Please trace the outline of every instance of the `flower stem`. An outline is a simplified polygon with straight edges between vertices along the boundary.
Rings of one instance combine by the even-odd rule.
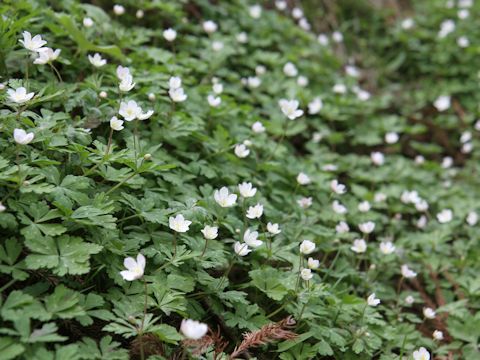
[[[205,245],[201,255],[201,257],[202,259],[207,249],[208,243],[208,238],[206,238],[205,241]]]
[[[174,245],[173,258],[177,257],[176,256],[177,248],[177,234],[178,233],[174,232],[174,236],[173,245]]]
[[[110,194],[112,192],[121,186],[126,182],[132,178],[136,175],[137,175],[137,172],[135,171],[129,176],[120,182],[112,188],[106,192],[106,195]]]
[[[144,326],[147,310],[148,294],[147,283],[145,277],[143,277],[144,289],[144,303],[143,316],[141,324],[140,337],[140,351],[141,359],[144,360],[145,358],[143,343],[143,336]]]
[[[55,66],[51,63],[49,63],[50,66],[53,71],[57,77],[60,82],[63,83],[63,80],[59,72]]]
[[[270,161],[275,154],[278,148],[283,142],[283,141],[286,136],[288,128],[289,122],[287,119],[283,127],[283,132],[278,142],[276,142],[276,144],[272,152],[267,159],[266,162]]]
[[[108,155],[111,147],[113,134],[113,128],[110,129],[109,137],[106,150],[104,158],[106,158]]]

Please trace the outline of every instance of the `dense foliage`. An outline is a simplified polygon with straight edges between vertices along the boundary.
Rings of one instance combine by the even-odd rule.
[[[93,1],[4,0],[0,5],[0,240],[0,359],[230,359],[479,359],[480,305],[478,202],[479,73],[476,59],[480,49],[478,21],[480,6],[472,1],[427,0],[390,7],[364,1],[269,1],[258,5],[241,0],[181,0]]]

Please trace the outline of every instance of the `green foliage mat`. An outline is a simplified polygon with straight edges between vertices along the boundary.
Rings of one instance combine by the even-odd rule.
[[[242,0],[182,0],[122,1],[123,8],[108,1],[3,0],[0,5],[0,269],[0,359],[70,360],[173,359],[419,359],[479,359],[480,313],[478,202],[480,198],[478,137],[480,5],[471,1],[428,0],[378,6],[366,1],[307,1],[301,2],[265,1],[257,7]],[[25,32],[43,36],[30,41]]]

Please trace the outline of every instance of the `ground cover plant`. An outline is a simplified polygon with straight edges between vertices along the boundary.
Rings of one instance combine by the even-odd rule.
[[[480,359],[480,281],[478,211],[479,69],[476,60],[480,50],[478,22],[480,6],[472,0],[378,1],[333,1],[153,0],[149,1],[5,0],[0,5],[0,359],[76,360],[167,359]]]

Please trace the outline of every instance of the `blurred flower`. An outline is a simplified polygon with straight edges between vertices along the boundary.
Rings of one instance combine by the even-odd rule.
[[[375,223],[371,221],[370,221],[363,223],[359,224],[359,228],[361,232],[365,234],[369,234],[372,233],[375,228]]]
[[[20,104],[24,103],[28,101],[33,98],[34,94],[34,92],[27,93],[27,91],[25,87],[19,87],[16,89],[8,89],[7,92],[10,101]]]
[[[298,75],[298,71],[296,67],[293,63],[289,62],[288,62],[284,65],[283,70],[284,74],[289,77],[295,77]]]
[[[102,58],[100,54],[99,53],[95,53],[93,56],[89,55],[88,54],[88,59],[91,64],[96,67],[101,67],[107,64],[107,60]]]
[[[212,43],[212,47],[213,51],[217,52],[222,50],[224,47],[224,43],[220,41],[213,41]]]
[[[130,75],[126,75],[125,77],[121,79],[121,81],[119,85],[119,89],[124,92],[127,92],[131,90],[135,87],[136,83],[133,82],[133,77]]]
[[[262,133],[266,130],[264,126],[260,121],[256,121],[253,125],[252,123],[252,131],[255,133]]]
[[[38,57],[34,60],[34,64],[44,65],[53,61],[57,59],[60,54],[61,50],[59,49],[54,50],[48,47],[44,47],[38,50]]]
[[[124,121],[120,120],[115,116],[113,116],[110,121],[110,126],[113,130],[118,131],[120,131],[125,128],[123,127]]]
[[[364,239],[355,239],[351,248],[352,251],[356,253],[365,253],[367,249],[367,245]]]
[[[397,143],[399,139],[399,135],[395,132],[389,132],[385,134],[385,141],[386,143],[391,144]]]
[[[307,185],[311,183],[311,181],[310,177],[306,174],[302,172],[300,172],[297,176],[296,181],[297,179],[298,184],[303,185]]]
[[[297,7],[296,7],[292,9],[292,14],[293,18],[298,19],[302,18],[304,15],[303,11],[301,11],[303,10]]]
[[[182,214],[178,214],[176,217],[170,216],[172,217],[169,217],[169,228],[177,232],[182,233],[189,231],[189,227],[192,222],[188,220],[186,220]]]
[[[462,48],[465,48],[469,46],[470,44],[470,43],[469,39],[465,36],[462,36],[457,39],[457,45]]]
[[[303,240],[299,248],[301,253],[306,255],[310,254],[314,251],[316,247],[315,243],[309,240]]]
[[[126,77],[131,75],[130,69],[128,67],[124,67],[120,65],[119,65],[116,70],[116,73],[117,77],[120,81]]]
[[[266,70],[266,67],[262,65],[258,65],[255,67],[255,71],[256,75],[260,76],[261,75],[265,74]]]
[[[318,43],[323,46],[328,46],[329,42],[328,36],[324,34],[319,34],[317,38]]]
[[[414,302],[414,300],[413,296],[409,295],[405,298],[405,302],[409,305],[413,304]]]
[[[259,77],[255,76],[251,77],[248,77],[247,80],[247,85],[251,88],[256,88],[260,86],[261,84],[261,79]]]
[[[254,206],[250,206],[247,211],[246,216],[247,218],[251,219],[260,218],[263,214],[263,205],[262,205],[258,203]]]
[[[436,314],[436,313],[432,308],[426,307],[427,308],[423,308],[423,313],[424,317],[428,319],[432,319],[435,318]]]
[[[407,18],[403,20],[402,19],[401,26],[404,30],[408,30],[414,27],[415,23],[413,19],[411,18]]]
[[[425,227],[427,224],[427,217],[424,215],[423,215],[418,219],[416,224],[417,228],[421,229]]]
[[[123,102],[123,100],[120,104],[119,114],[123,117],[125,121],[132,121],[136,119],[142,112],[142,110],[134,100],[130,100],[127,102]]]
[[[211,226],[205,225],[205,226],[201,231],[205,238],[211,240],[217,238],[218,234],[218,227]]]
[[[212,89],[214,93],[218,95],[222,93],[223,91],[223,85],[220,83],[215,83],[214,85],[213,83]]]
[[[113,11],[115,15],[119,16],[124,14],[125,13],[125,9],[124,6],[117,4],[115,4],[113,8]]]
[[[343,221],[341,221],[336,225],[336,229],[335,227],[337,233],[342,234],[340,233],[345,233],[349,232],[350,229],[347,223]]]
[[[27,133],[24,129],[15,128],[13,134],[14,139],[16,143],[22,145],[26,145],[33,141],[34,137],[34,133],[30,132],[31,133]]]
[[[108,95],[106,91],[101,91],[99,94],[100,97],[103,98],[107,98]]]
[[[231,207],[235,205],[236,204],[237,196],[236,194],[230,194],[228,189],[227,187],[223,187],[219,190],[215,190],[214,194],[214,198],[217,203],[222,207]]]
[[[6,209],[6,208],[0,201],[0,213],[4,212]]]
[[[240,43],[247,43],[248,41],[248,36],[246,32],[241,32],[236,35],[236,40]]]
[[[330,187],[333,192],[339,195],[341,195],[345,193],[346,191],[346,186],[343,184],[339,183],[339,181],[335,179],[330,182]]]
[[[413,359],[416,360],[430,360],[430,354],[424,347],[420,347],[419,350],[414,351],[413,354]]]
[[[261,17],[262,12],[262,8],[260,5],[256,4],[254,5],[249,7],[249,13],[252,18],[257,19]]]
[[[381,242],[379,246],[381,254],[387,255],[391,254],[395,252],[396,248],[391,241],[386,241],[388,242]]]
[[[380,299],[376,298],[375,293],[372,293],[372,294],[368,296],[367,301],[368,305],[374,307],[378,306],[380,303],[381,302]]]
[[[313,278],[313,273],[312,275],[311,269],[307,268],[303,268],[300,273],[301,278],[306,281],[307,281]]]
[[[444,209],[436,215],[438,221],[443,224],[446,223],[450,222],[453,218],[453,214],[452,210],[448,209]]]
[[[274,223],[268,222],[267,225],[267,230],[270,234],[275,235],[276,235],[282,232],[281,231],[279,228],[279,224],[278,223]]]
[[[332,204],[332,208],[335,213],[340,214],[344,214],[348,211],[346,207],[338,201],[336,200],[334,200]]]
[[[211,34],[217,31],[218,27],[216,23],[210,20],[203,22],[203,28],[206,33]]]
[[[136,12],[136,18],[141,19],[144,17],[144,11],[142,9],[138,9]]]
[[[243,144],[237,144],[234,149],[234,152],[236,156],[240,158],[244,158],[248,156],[250,152],[250,150]]]
[[[472,226],[476,225],[479,219],[479,217],[478,213],[474,211],[470,211],[467,216],[466,218],[466,222],[471,226]]]
[[[257,189],[253,187],[252,183],[248,182],[244,182],[238,185],[239,191],[242,197],[247,198],[252,197],[256,194],[257,190]]]
[[[307,86],[309,82],[308,78],[302,75],[297,78],[297,84],[302,87],[306,87]]]
[[[221,100],[222,101],[220,97],[215,97],[215,96],[210,94],[209,96],[208,94],[207,100],[210,106],[213,107],[217,107],[221,104]]]
[[[284,0],[276,0],[275,3],[276,8],[281,11],[285,10],[287,7],[287,2]]]
[[[371,159],[374,165],[380,166],[384,164],[385,158],[383,153],[379,152],[372,152],[371,155]]]
[[[92,27],[94,25],[94,21],[89,17],[85,17],[83,20],[83,25],[88,28]]]
[[[308,268],[312,269],[316,269],[319,268],[320,264],[320,261],[312,258],[313,257],[309,257],[307,261],[307,264]]]
[[[184,89],[182,88],[175,88],[169,90],[169,95],[173,102],[182,102],[186,100],[187,99],[187,95],[184,93]]]
[[[303,115],[303,110],[299,109],[298,110],[299,104],[300,103],[296,100],[291,100],[281,99],[279,102],[280,107],[282,112],[286,116],[291,120],[293,120]]]
[[[377,203],[386,201],[387,197],[387,195],[383,193],[379,192],[375,193],[374,197],[374,201]]]
[[[456,26],[454,21],[450,19],[443,21],[440,26],[440,30],[438,33],[438,37],[440,38],[444,38],[449,35],[449,34],[455,30]]]
[[[208,325],[194,320],[188,319],[183,319],[181,323],[180,330],[181,332],[186,338],[194,340],[198,340],[205,336],[208,330]]]
[[[369,202],[367,201],[361,201],[358,206],[358,210],[361,212],[368,212],[370,210],[371,206]]]
[[[307,19],[303,17],[299,20],[299,23],[298,23],[301,28],[306,31],[310,31],[311,30],[311,26]]]
[[[401,273],[404,278],[413,278],[417,276],[417,273],[412,270],[406,265],[405,264],[401,266]]]
[[[175,40],[177,36],[177,32],[173,29],[171,28],[169,28],[163,31],[163,35],[164,39],[170,42],[174,41]]]
[[[146,263],[145,257],[140,253],[137,256],[136,261],[133,257],[128,257],[124,259],[124,267],[128,270],[121,271],[120,274],[124,280],[128,281],[132,281],[136,280],[140,278],[144,275],[144,271]]]
[[[23,34],[23,40],[19,40],[19,41],[26,49],[31,51],[34,52],[38,52],[47,42],[43,40],[41,35],[36,35],[32,38],[30,32],[26,31],[25,31],[21,34]]]
[[[237,241],[237,242],[234,243],[234,250],[236,254],[243,257],[244,256],[248,255],[252,250],[250,249],[249,248],[247,244],[243,244]]]
[[[319,113],[323,107],[323,103],[321,99],[321,98],[318,97],[314,99],[308,104],[308,112],[309,114],[314,115]]]
[[[432,335],[434,339],[435,340],[440,341],[444,339],[444,337],[443,332],[439,330],[435,330]]]
[[[244,234],[243,239],[246,244],[251,247],[254,248],[261,246],[263,243],[263,241],[259,240],[258,239],[258,235],[259,235],[257,231],[250,231],[250,229],[247,229]]]
[[[334,31],[332,34],[332,40],[337,43],[339,43],[343,42],[343,35],[342,33],[338,31]]]
[[[312,197],[304,197],[297,200],[298,205],[302,208],[305,209],[311,206],[312,204]]]
[[[332,91],[337,94],[345,94],[347,91],[347,86],[346,88],[345,84],[338,83],[333,86]]]

